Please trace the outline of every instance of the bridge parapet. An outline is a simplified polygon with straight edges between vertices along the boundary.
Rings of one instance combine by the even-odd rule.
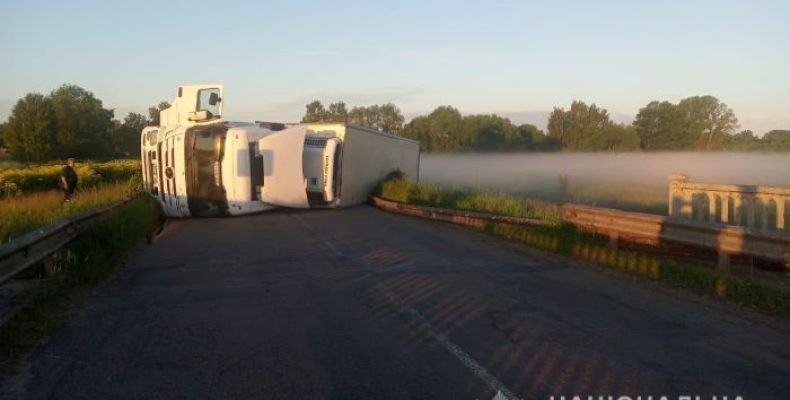
[[[765,231],[774,230],[782,231],[787,229],[787,205],[790,200],[790,188],[753,185],[711,184],[691,182],[688,175],[670,175],[669,180],[669,205],[668,216],[674,218],[739,226]]]

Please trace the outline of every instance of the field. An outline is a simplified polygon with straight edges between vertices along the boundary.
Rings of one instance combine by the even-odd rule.
[[[55,190],[59,189],[59,178],[63,165],[51,163],[46,164],[0,168],[0,197],[8,197],[31,194],[37,192]],[[79,187],[84,189],[96,187],[109,183],[121,182],[126,181],[141,170],[139,160],[122,159],[104,162],[90,162],[78,163],[75,169],[79,177]]]
[[[540,199],[556,203],[568,202],[665,215],[667,211],[667,179],[669,175],[686,174],[695,182],[745,184],[790,187],[790,177],[785,166],[790,165],[790,154],[784,153],[684,153],[589,153],[429,154],[421,155],[420,181],[464,191],[483,191],[491,193],[503,193],[520,198]]]
[[[0,244],[43,226],[50,224],[65,217],[76,214],[84,210],[113,203],[140,190],[141,186],[139,171],[139,161],[119,160],[105,163],[86,163],[78,166],[77,171],[80,176],[80,186],[72,201],[64,203],[63,194],[56,188],[61,166],[57,165],[46,165],[0,170],[0,186],[3,190],[0,200]]]

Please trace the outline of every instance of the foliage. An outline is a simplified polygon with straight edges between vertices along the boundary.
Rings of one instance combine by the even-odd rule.
[[[456,108],[449,106],[439,106],[428,115],[417,117],[405,125],[401,134],[405,137],[420,141],[421,149],[428,152],[475,151],[512,151],[535,150],[548,150],[556,147],[534,126],[527,124],[516,126],[508,119],[495,115],[469,115],[464,117]]]
[[[87,230],[53,256],[53,264],[50,269],[52,276],[40,282],[26,293],[26,305],[11,316],[0,328],[0,363],[8,367],[8,361],[18,359],[61,326],[65,321],[71,307],[80,302],[91,289],[109,277],[116,266],[146,235],[154,229],[160,218],[160,211],[155,201],[147,196],[139,196],[127,204],[105,214],[92,223]]]
[[[170,103],[165,101],[161,101],[158,105],[149,107],[148,110],[149,117],[148,122],[148,126],[160,126],[160,113],[161,111],[170,107]]]
[[[640,146],[640,139],[632,127],[612,122],[607,110],[598,107],[594,104],[588,105],[581,101],[574,101],[568,111],[555,107],[549,118],[548,125],[548,136],[560,143],[563,150],[578,151],[621,151],[638,150]]]
[[[348,111],[346,105],[342,101],[330,104],[326,109],[320,101],[316,100],[305,106],[305,113],[301,121],[304,123],[317,122],[333,122],[350,123],[371,128],[390,133],[398,133],[402,128],[404,119],[399,109],[394,104],[390,103],[381,105],[361,106],[355,107]]]
[[[116,156],[133,157],[138,158],[140,155],[140,136],[143,129],[151,123],[144,115],[137,113],[129,113],[122,122],[115,122],[113,127],[110,132],[109,139],[110,151],[112,155]]]
[[[558,223],[559,219],[559,208],[554,205],[533,200],[522,199],[499,193],[469,192],[445,189],[429,184],[412,182],[399,177],[391,177],[381,183],[376,191],[376,195],[385,199],[400,202],[427,206],[457,209],[466,211],[490,213],[518,217],[538,219]]]
[[[0,200],[0,244],[29,232],[37,228],[53,223],[58,220],[85,210],[110,204],[120,200],[125,196],[139,192],[135,186],[130,186],[133,181],[131,178],[127,180],[86,189],[80,189],[69,203],[64,203],[62,193],[55,191],[39,192],[27,195],[10,197]]]
[[[317,100],[305,105],[306,109],[305,114],[301,121],[302,123],[321,122],[341,122],[339,121],[334,121],[329,118],[326,110],[321,102]]]
[[[765,134],[762,138],[763,145],[767,149],[779,150],[783,150],[787,151],[790,150],[790,130],[772,130]]]
[[[16,159],[22,161],[37,161],[53,158],[57,135],[57,122],[51,97],[35,93],[30,93],[16,103],[7,122],[4,127],[4,139],[11,155]]]
[[[66,84],[54,90],[46,96],[32,92],[17,101],[4,128],[4,143],[8,146],[10,154],[18,161],[39,161],[70,157],[90,158],[126,153],[135,147],[131,145],[131,134],[125,131],[123,135],[118,134],[118,123],[113,120],[114,112],[104,108],[101,100],[97,99],[92,93],[78,86]],[[127,118],[135,119],[139,114],[131,114]],[[137,143],[139,129],[133,142]]]
[[[644,150],[706,150],[725,149],[732,141],[734,132],[738,122],[733,111],[713,96],[694,96],[681,100],[677,105],[666,101],[661,102],[653,101],[640,110],[634,122],[634,126],[642,142]]]
[[[35,166],[0,170],[0,198],[11,195],[30,194],[34,192],[55,190],[59,188],[59,179],[63,166],[58,164],[46,164]],[[103,183],[109,183],[127,180],[140,171],[140,162],[136,160],[116,160],[102,163],[93,162],[78,163],[75,169],[79,178],[79,188],[87,189],[95,187]]]
[[[680,101],[678,105],[684,119],[686,134],[692,137],[697,149],[711,150],[719,146],[725,136],[731,135],[738,125],[738,121],[734,114],[733,110],[728,107],[713,96],[693,96]]]
[[[348,115],[349,122],[359,125],[372,128],[389,133],[397,134],[401,131],[404,122],[404,118],[398,107],[391,103],[386,104],[357,107],[352,108]]]
[[[75,85],[66,84],[54,90],[50,95],[56,122],[56,141],[49,158],[81,157],[86,158],[107,155],[107,137],[112,126],[113,111],[104,109],[102,101],[98,99],[90,92]]]
[[[4,129],[5,125],[4,123],[0,123],[0,148],[1,148],[5,147],[4,136]]]

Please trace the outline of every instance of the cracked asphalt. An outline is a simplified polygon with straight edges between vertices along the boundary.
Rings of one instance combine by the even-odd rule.
[[[505,397],[531,399],[553,396],[664,396],[696,395],[706,398],[781,399],[790,393],[790,327],[787,321],[764,316],[615,271],[545,253],[453,225],[388,214],[368,206],[338,211],[279,211],[241,218],[175,220],[154,244],[142,248],[113,279],[90,296],[65,327],[24,361],[18,376],[3,385],[3,398],[41,399],[492,399],[498,391]]]

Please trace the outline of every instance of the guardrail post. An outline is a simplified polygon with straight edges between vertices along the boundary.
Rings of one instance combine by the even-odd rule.
[[[681,194],[683,183],[688,182],[690,178],[686,175],[670,175],[668,178],[669,182],[668,199],[668,216],[677,216],[680,211],[676,204],[677,200],[681,200]]]
[[[717,200],[718,196],[714,194],[711,193],[707,195],[707,196],[709,204],[709,222],[716,222],[717,206]]]
[[[725,194],[721,196],[721,223],[726,224],[730,223],[729,222],[729,202],[730,198],[729,194]]]
[[[774,200],[776,204],[776,229],[781,230],[785,229],[785,202],[783,198],[777,196]]]
[[[739,226],[741,225],[742,221],[743,196],[739,194],[734,196],[733,203],[733,224]]]
[[[769,229],[769,224],[768,211],[769,207],[770,199],[763,198],[759,198],[759,201],[762,206],[761,223],[761,230],[766,233]]]
[[[746,226],[750,228],[754,228],[756,221],[755,215],[756,215],[757,202],[755,196],[746,196],[746,200],[745,204],[746,208],[746,215],[747,217]]]

